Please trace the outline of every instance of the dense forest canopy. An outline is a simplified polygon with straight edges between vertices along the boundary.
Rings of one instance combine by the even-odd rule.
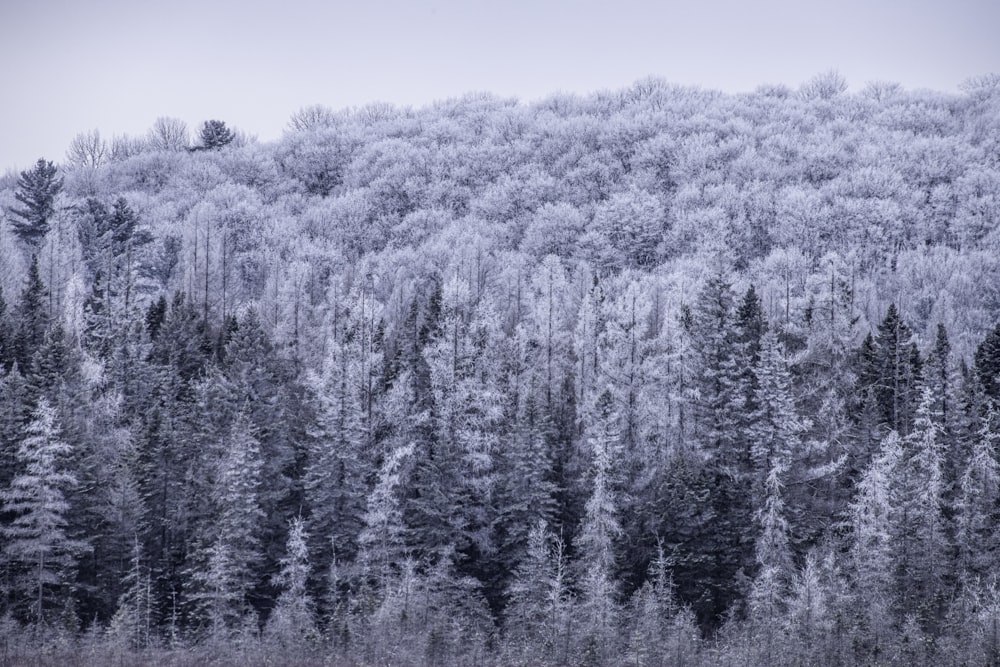
[[[853,94],[834,72],[794,90],[776,85],[737,95],[673,86],[655,79],[585,97],[558,95],[530,105],[479,93],[421,108],[301,109],[278,142],[260,143],[214,119],[193,136],[181,121],[161,117],[145,137],[78,135],[61,164],[46,161],[0,180],[0,508],[4,626],[14,637],[61,636],[137,652],[246,643],[350,660],[421,663],[698,664],[743,659],[762,664],[987,663],[1000,657],[1000,480],[996,405],[1000,394],[1000,76],[981,77],[953,96],[876,82]]]

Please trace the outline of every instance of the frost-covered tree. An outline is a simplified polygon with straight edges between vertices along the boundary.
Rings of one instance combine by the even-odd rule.
[[[924,618],[936,616],[948,574],[948,556],[951,550],[946,530],[943,469],[939,421],[932,417],[934,398],[931,388],[925,388],[915,417],[913,430],[904,443],[909,455],[903,471],[904,488],[903,507],[898,507],[897,536],[898,551],[895,555],[895,561],[901,577],[897,584],[904,599],[904,607],[907,613],[915,613]]]
[[[357,555],[358,537],[363,527],[364,501],[365,454],[363,447],[360,363],[352,344],[354,335],[346,335],[342,327],[336,326],[333,331],[334,339],[330,341],[322,373],[310,376],[306,382],[308,401],[315,413],[315,422],[306,430],[307,442],[304,494],[309,509],[311,531],[325,541],[315,553],[318,565],[324,568],[330,556],[328,547],[332,544],[340,559],[351,560]],[[336,319],[345,320],[344,313],[336,313]]]
[[[367,568],[367,576],[373,577],[376,585],[385,585],[391,579],[406,553],[402,512],[401,486],[405,481],[415,449],[412,444],[406,444],[388,453],[379,471],[375,485],[369,494],[364,519],[364,527],[359,538],[361,550],[359,559],[363,567]]]
[[[238,583],[233,578],[234,567],[228,547],[222,540],[217,540],[204,552],[205,564],[193,577],[193,583],[196,589],[191,596],[203,621],[205,631],[210,638],[217,641],[224,640],[230,636],[233,624],[240,618],[242,611],[242,593]]]
[[[287,649],[301,648],[303,643],[318,637],[313,601],[307,589],[307,584],[310,574],[309,556],[307,547],[308,537],[302,518],[295,517],[290,524],[285,556],[280,563],[281,569],[276,578],[276,583],[283,589],[265,627],[265,637],[280,644]]]
[[[588,442],[593,453],[591,493],[586,503],[584,516],[577,541],[582,557],[581,594],[580,609],[584,616],[583,637],[584,649],[600,661],[606,660],[614,649],[612,630],[618,622],[618,590],[614,575],[616,562],[616,543],[621,531],[619,515],[620,485],[616,479],[621,460],[620,436],[617,427],[617,418],[610,393],[606,392],[598,399],[597,414],[598,418],[588,431]]]
[[[508,643],[508,650],[515,659],[523,659],[537,651],[551,660],[561,653],[565,657],[572,616],[572,603],[566,578],[566,565],[562,540],[551,535],[545,523],[540,521],[530,529],[526,554],[516,568],[507,592],[507,602],[505,616],[505,632]]]
[[[842,659],[843,647],[833,644],[832,636],[836,626],[836,616],[844,583],[837,575],[835,563],[832,554],[821,558],[816,552],[810,552],[792,584],[789,595],[786,616],[786,627],[789,634],[785,653],[802,664],[814,664],[826,659]]]
[[[188,126],[180,119],[168,117],[158,117],[146,135],[146,141],[153,150],[168,151],[181,151],[187,148],[189,143]]]
[[[153,599],[153,591],[150,568],[143,560],[141,544],[136,536],[133,543],[129,568],[122,582],[125,588],[118,602],[118,607],[110,622],[108,632],[114,638],[135,649],[141,649],[147,647],[155,636],[157,619],[155,613],[156,605]]]
[[[756,630],[757,639],[762,643],[762,661],[771,662],[775,660],[775,634],[785,610],[792,570],[787,522],[783,497],[783,478],[788,463],[780,455],[773,458],[764,485],[764,502],[757,514],[760,532],[756,542],[756,557],[759,569],[749,595],[749,613]]]
[[[881,449],[858,483],[856,496],[849,509],[852,528],[852,539],[850,555],[853,578],[853,589],[861,615],[859,624],[868,648],[873,651],[880,650],[889,639],[896,606],[893,601],[896,595],[894,553],[898,531],[896,514],[899,508],[900,498],[899,482],[900,466],[904,465],[902,445],[898,436],[893,430],[883,441]]]
[[[258,496],[263,481],[260,446],[246,417],[240,413],[233,424],[226,445],[226,453],[218,474],[217,498],[218,514],[213,531],[219,542],[225,545],[231,569],[229,575],[240,597],[244,597],[256,583],[255,571],[261,559],[261,546],[259,542],[260,526],[263,515]]]
[[[959,480],[955,506],[956,514],[956,530],[955,541],[959,554],[959,563],[966,577],[988,577],[1000,545],[1000,534],[997,527],[998,505],[1000,498],[1000,467],[997,460],[997,443],[1000,439],[997,429],[997,416],[994,409],[990,408],[973,443],[971,456]]]
[[[205,513],[212,518],[211,524],[203,526],[202,546],[195,555],[194,570],[191,574],[192,597],[199,612],[208,623],[212,634],[220,636],[249,610],[248,594],[259,582],[259,567],[263,559],[260,530],[263,514],[258,495],[262,482],[261,471],[260,446],[245,415],[240,412],[224,437],[221,457],[213,474],[214,484],[209,490],[211,509]],[[199,513],[196,505],[192,511]],[[210,471],[201,471],[202,476]]]
[[[788,367],[784,348],[776,332],[770,330],[762,337],[759,355],[760,359],[755,372],[756,386],[753,399],[756,409],[750,433],[754,478],[754,492],[757,507],[761,507],[764,496],[764,487],[776,464],[789,466],[801,455],[800,450],[804,426],[796,411],[792,394],[791,377]]]
[[[3,510],[12,519],[2,530],[6,540],[3,551],[5,560],[13,570],[12,586],[19,600],[29,612],[25,616],[41,624],[56,605],[65,600],[73,579],[73,569],[77,556],[87,549],[87,543],[73,536],[68,521],[71,508],[66,496],[77,483],[77,477],[69,466],[73,448],[61,438],[55,410],[44,398],[39,401],[16,452],[16,473],[7,489],[2,491]]]

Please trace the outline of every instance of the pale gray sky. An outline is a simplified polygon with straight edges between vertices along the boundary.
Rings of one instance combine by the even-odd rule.
[[[582,93],[625,86],[647,75],[729,91],[751,90],[763,82],[797,85],[823,70],[838,69],[855,89],[874,79],[896,81],[907,87],[954,91],[966,77],[1000,71],[1000,3],[996,0],[756,0],[647,1],[625,0],[351,0],[224,0],[34,0],[27,2],[0,0],[0,77],[4,93],[0,109],[0,169],[29,167],[40,155],[60,162],[73,135],[96,128],[105,136],[144,133],[158,116],[179,117],[193,129],[212,117],[267,140],[279,137],[292,111],[317,102],[335,108],[384,101],[416,106],[475,90],[532,100],[557,91]]]

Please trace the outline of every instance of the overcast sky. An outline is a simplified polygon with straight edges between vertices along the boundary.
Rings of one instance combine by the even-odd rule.
[[[897,81],[905,87],[954,91],[966,77],[1000,71],[1000,0],[754,0],[649,1],[491,0],[285,0],[277,1],[145,0],[0,0],[0,57],[4,95],[0,107],[0,169],[29,167],[40,155],[60,162],[72,137],[80,132],[98,128],[103,136],[144,133],[158,116],[181,117],[193,129],[212,117],[267,140],[279,137],[293,111],[316,102],[338,109],[380,100],[414,106],[476,90],[533,100],[555,92],[585,92],[622,87],[648,75],[728,91],[748,91],[765,82],[797,85],[824,70],[837,69],[856,90],[871,80]]]

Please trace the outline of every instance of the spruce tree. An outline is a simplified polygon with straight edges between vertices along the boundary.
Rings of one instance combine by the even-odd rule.
[[[615,544],[621,533],[619,514],[620,483],[616,478],[622,459],[620,435],[617,429],[617,417],[610,392],[605,391],[598,400],[596,421],[589,429],[588,441],[593,452],[592,485],[577,543],[582,558],[581,593],[581,611],[584,617],[584,649],[602,664],[612,655],[614,635],[612,631],[618,621],[617,585],[615,580],[616,552]]]
[[[157,619],[154,614],[155,604],[152,598],[153,592],[151,576],[149,568],[142,558],[142,548],[137,535],[134,539],[129,567],[123,580],[124,590],[118,602],[118,607],[110,622],[109,634],[131,648],[140,650],[146,648],[155,636],[155,626]]]
[[[4,548],[5,559],[15,568],[14,590],[30,611],[28,617],[38,623],[43,623],[52,604],[65,599],[68,587],[72,582],[72,570],[77,556],[87,549],[86,542],[72,538],[67,518],[71,510],[65,494],[78,482],[76,476],[66,468],[72,452],[71,446],[60,438],[55,411],[44,398],[39,400],[16,454],[16,474],[7,489],[0,493],[4,512],[14,518],[2,531],[8,540]]]
[[[974,357],[974,366],[978,377],[985,391],[986,395],[995,401],[1000,399],[1000,323],[998,323],[987,335],[977,348]]]
[[[227,441],[226,454],[219,473],[216,503],[219,509],[217,519],[212,529],[221,543],[225,545],[230,565],[229,577],[240,602],[245,604],[247,595],[257,583],[257,570],[261,560],[261,547],[259,537],[260,524],[264,515],[259,500],[260,488],[263,482],[260,446],[245,416],[240,413],[233,424]]]
[[[924,621],[936,617],[948,574],[948,556],[951,550],[946,531],[944,508],[943,456],[941,450],[939,423],[932,414],[934,396],[930,388],[925,388],[915,417],[913,430],[904,443],[908,454],[904,469],[903,507],[899,508],[900,519],[897,523],[897,551],[895,559],[901,578],[897,584],[904,597],[904,608],[907,613],[917,613]]]
[[[756,388],[753,402],[756,408],[749,435],[754,478],[753,495],[755,509],[763,506],[765,482],[776,464],[781,460],[783,466],[790,466],[800,455],[801,441],[805,427],[801,418],[797,415],[792,394],[791,378],[783,346],[776,332],[770,331],[763,336],[757,352],[759,359],[754,375]]]
[[[558,653],[565,654],[573,606],[568,587],[563,541],[552,535],[542,520],[529,529],[527,550],[523,558],[517,565],[507,591],[507,603],[505,609],[505,636],[508,641],[507,651],[514,660],[522,660],[532,655],[554,660]]]
[[[2,287],[0,287],[0,372],[6,371],[15,362],[13,328],[10,320],[11,314],[4,296]]]
[[[894,558],[898,533],[898,511],[901,505],[900,468],[904,463],[901,442],[895,431],[891,431],[882,442],[881,450],[864,473],[857,486],[857,494],[849,509],[852,531],[850,555],[856,609],[862,610],[859,620],[860,637],[870,651],[876,652],[884,649],[884,643],[889,640],[896,609],[895,563]]]
[[[280,561],[280,571],[275,578],[275,583],[279,585],[282,591],[267,623],[265,630],[265,637],[280,644],[284,649],[301,649],[304,643],[318,637],[313,601],[307,589],[307,585],[310,574],[309,556],[307,547],[308,537],[302,518],[295,517],[290,524],[285,556]]]
[[[307,431],[308,440],[304,484],[304,495],[310,511],[310,524],[313,532],[324,536],[325,544],[318,562],[326,563],[331,538],[342,559],[353,560],[357,553],[359,535],[363,526],[365,472],[360,430],[360,409],[358,398],[358,372],[351,356],[337,340],[331,344],[322,374],[313,376],[307,382],[308,399],[315,416],[314,423]]]
[[[744,409],[744,397],[741,393],[737,333],[734,321],[734,300],[731,287],[723,274],[715,274],[706,282],[692,311],[689,333],[698,355],[694,385],[694,436],[706,460],[703,483],[709,496],[713,520],[702,525],[703,534],[699,535],[697,551],[712,561],[703,564],[707,586],[699,614],[703,620],[715,624],[740,595],[737,577],[741,570],[746,574],[752,568],[754,535],[752,510],[747,502],[751,488],[751,458]]]
[[[820,559],[816,552],[810,552],[806,557],[805,563],[794,579],[789,596],[786,615],[786,654],[793,664],[822,664],[826,660],[838,665],[840,656],[832,652],[829,639],[835,628],[836,607],[844,582],[838,579],[832,554]]]
[[[882,423],[902,436],[906,435],[912,427],[914,414],[920,400],[919,384],[921,379],[921,360],[913,340],[913,333],[901,317],[894,304],[890,304],[885,317],[878,327],[873,343],[873,371],[872,384],[868,386],[873,391]],[[869,376],[868,371],[863,371],[861,377],[867,380]]]
[[[30,422],[32,400],[30,388],[20,372],[16,362],[6,374],[0,368],[0,444],[0,489],[7,489],[17,471],[16,462],[16,444],[20,442],[24,435],[24,427]]]
[[[962,576],[967,579],[988,578],[1000,552],[1000,530],[997,526],[1000,515],[1000,467],[997,460],[998,453],[997,444],[1000,440],[996,411],[992,407],[984,418],[972,448],[972,454],[959,480],[955,506],[956,515],[955,519],[956,529],[955,539]]]
[[[15,312],[16,325],[14,343],[15,359],[22,369],[30,369],[33,356],[43,343],[45,333],[49,325],[49,314],[44,302],[47,292],[40,278],[37,257],[33,255],[29,267],[25,285],[19,297]]]
[[[359,538],[361,550],[359,560],[368,576],[377,587],[385,586],[394,576],[406,552],[400,492],[411,466],[415,448],[411,443],[400,447],[387,454],[378,474],[375,485],[369,494],[364,519],[364,527]]]

